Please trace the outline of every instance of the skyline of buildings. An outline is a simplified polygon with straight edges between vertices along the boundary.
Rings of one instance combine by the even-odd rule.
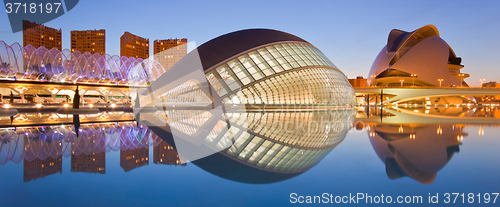
[[[146,59],[153,54],[163,67],[167,70],[183,57],[188,46],[180,47],[168,54],[156,55],[156,54],[180,45],[187,43],[187,38],[173,39],[154,40],[151,46],[148,38],[144,38],[126,31],[120,39],[120,56],[134,57]],[[62,51],[62,29],[57,29],[24,20],[23,27],[28,29],[23,30],[23,45],[31,44],[36,48],[43,46],[50,50],[53,46]],[[77,50],[82,53],[87,52],[94,53],[105,54],[106,50],[106,38],[105,29],[93,30],[74,30],[70,31],[71,40],[70,49],[72,52]],[[450,57],[453,56],[455,57],[448,60],[447,66],[449,70],[455,78],[461,80],[463,87],[468,85],[463,79],[470,77],[470,75],[459,71],[464,67],[461,63],[461,58],[456,56],[450,47]],[[124,36],[129,37],[132,39],[137,38],[136,42],[130,42],[130,53],[123,51],[127,51],[127,46],[123,47],[122,40]],[[372,80],[369,76],[367,85],[371,85]],[[149,46],[153,47],[153,52],[151,55]],[[403,85],[411,85],[407,80]],[[404,32],[402,30],[397,31]]]
[[[54,158],[50,156],[44,159],[36,158],[34,160],[30,161],[23,159],[23,181],[27,182],[41,178],[58,173],[62,174],[62,155],[57,156],[59,157]],[[81,172],[99,174],[106,174],[106,152],[103,151],[98,153],[92,153],[88,155],[84,154],[76,155],[72,154],[70,159],[71,165],[71,172]],[[120,167],[126,172],[149,164],[149,147],[146,147],[138,149],[120,150]],[[154,156],[153,163],[156,164],[178,166],[176,165],[187,166],[187,164],[183,158],[178,154],[176,150],[165,141],[161,141],[154,149],[153,156]]]
[[[172,51],[162,56],[158,56],[158,60],[161,60],[162,66],[170,68],[187,53],[187,39],[188,38],[155,39],[151,45],[149,39],[133,34],[126,30],[120,38],[120,56],[132,57],[145,59],[153,55],[175,47],[175,51]],[[57,29],[25,20],[23,22],[23,47],[30,44],[36,48],[43,46],[49,50],[55,47],[62,52],[62,29]],[[86,52],[90,52],[91,54],[98,53],[102,55],[106,54],[106,29],[89,29],[87,30],[70,30],[70,52],[79,51],[82,53]],[[155,45],[152,50],[149,47]],[[151,55],[150,51],[155,51]]]
[[[106,43],[105,38],[105,29],[98,30],[89,30],[77,31],[75,30],[70,32],[71,36],[71,50],[73,53],[76,49],[82,53],[86,52],[90,52],[91,54],[98,53],[102,55],[106,53],[105,47]]]

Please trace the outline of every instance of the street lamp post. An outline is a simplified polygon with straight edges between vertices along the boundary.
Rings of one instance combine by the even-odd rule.
[[[484,79],[480,79],[481,85],[482,88],[483,86],[483,82],[486,80]]]
[[[400,79],[401,85],[402,88],[403,86],[404,79]]]
[[[371,86],[370,82],[371,84],[371,80],[366,81],[368,82],[368,86],[370,87]]]
[[[441,87],[441,82],[442,84],[443,79],[438,79],[440,86],[438,87]]]
[[[370,85],[371,86],[372,86],[371,83],[371,81],[375,81],[374,80],[376,76],[377,75],[372,75],[370,76],[371,80],[369,81]]]
[[[417,75],[415,74],[410,75],[412,76],[413,80],[413,88],[415,86],[414,81],[414,80]]]
[[[463,78],[465,74],[461,73],[460,72],[459,77],[461,77],[461,85],[460,85],[462,88],[463,84]]]

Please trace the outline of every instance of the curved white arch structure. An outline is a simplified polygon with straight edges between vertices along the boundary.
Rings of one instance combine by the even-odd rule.
[[[154,81],[166,72],[159,62],[153,59],[140,59],[142,58],[112,56],[108,54],[102,55],[98,53],[92,54],[88,52],[82,53],[78,51],[71,52],[67,49],[60,51],[56,48],[48,49],[43,46],[36,48],[31,45],[22,48],[18,42],[8,46],[5,42],[0,41],[0,79],[23,80],[46,82],[71,83],[85,83],[106,84],[136,86],[146,85]]]

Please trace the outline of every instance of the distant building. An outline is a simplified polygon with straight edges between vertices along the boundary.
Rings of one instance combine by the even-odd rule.
[[[357,79],[348,79],[349,83],[355,88],[362,88],[367,86],[367,79],[363,78],[362,76],[358,76],[358,77],[355,78]]]
[[[181,39],[176,39],[154,40],[154,55],[155,60],[159,61],[163,68],[167,71],[181,59],[186,55],[187,51],[187,38],[183,38]]]
[[[162,164],[175,165],[179,165],[186,166],[185,162],[182,157],[180,157],[176,150],[166,142],[162,140],[153,150],[153,160],[154,164]]]
[[[53,48],[56,48],[61,51],[62,49],[62,44],[61,35],[62,31],[60,28],[59,30],[41,25],[23,19],[23,47],[24,47],[30,44],[36,48],[43,46],[49,50]]]
[[[120,41],[120,56],[132,57],[136,58],[140,58],[144,59],[149,58],[149,39],[145,38],[132,34],[130,32],[126,32],[121,36]]]
[[[500,96],[498,95],[494,96],[480,96],[476,97],[476,100],[481,104],[487,104],[487,103],[491,104],[493,103],[498,104],[500,101]],[[483,82],[482,87],[487,88],[500,88],[500,84],[495,81],[490,81],[492,82],[484,83]],[[499,117],[500,117],[500,116],[496,115]]]
[[[95,30],[75,31],[71,31],[71,51],[73,52],[77,50],[81,52],[82,53],[86,52],[90,52],[91,54],[98,53],[102,55],[106,54],[105,53],[105,32],[104,28],[99,30]]]
[[[149,148],[147,147],[143,147],[145,148],[138,149],[120,150],[120,165],[125,172],[127,172],[133,169],[149,164]]]
[[[24,160],[24,182],[28,182],[32,180],[36,180],[36,179],[45,177],[46,176],[58,173],[62,173],[62,156],[56,157],[58,158],[53,158],[49,156],[44,160],[39,159],[41,158],[37,158],[32,161],[31,162],[25,159]]]
[[[496,88],[500,88],[500,84],[499,84],[495,81],[490,81],[492,82],[484,83],[483,82],[482,87]]]
[[[86,155],[82,153],[81,155],[71,155],[71,172],[79,172],[96,173],[105,174],[105,152],[103,151],[99,153],[96,153],[98,154],[93,153],[89,155]]]

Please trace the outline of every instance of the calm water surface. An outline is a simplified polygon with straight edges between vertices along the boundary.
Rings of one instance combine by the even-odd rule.
[[[469,192],[476,195],[474,204],[465,204],[471,206],[478,206],[477,194],[481,194],[481,205],[498,206],[499,197],[493,205],[494,193],[500,193],[500,136],[500,126],[499,111],[494,109],[423,109],[405,109],[380,112],[374,109],[358,111],[356,116],[317,114],[306,113],[256,114],[249,115],[248,136],[246,130],[232,131],[237,139],[233,146],[206,158],[190,162],[188,156],[179,155],[172,139],[158,136],[146,126],[138,124],[126,114],[102,114],[92,117],[80,116],[78,124],[72,123],[73,118],[54,115],[26,115],[22,118],[8,117],[0,120],[4,126],[0,130],[0,177],[1,181],[0,206],[225,206],[263,206],[292,205],[291,194],[298,196],[320,196],[324,193],[340,196],[359,193],[372,196],[392,196],[394,201],[397,196],[423,196],[423,203],[414,206],[428,206],[428,196],[439,194],[439,203],[434,206],[452,206],[462,204],[461,196],[454,204],[444,204],[445,193],[465,193],[465,203]],[[270,120],[291,119],[310,123],[316,120],[335,119],[347,119],[353,126],[335,130],[335,125],[325,125],[307,133],[297,133],[296,129],[282,132],[258,120]],[[220,136],[212,136],[220,144],[228,132],[219,132]],[[491,195],[490,204],[484,204],[485,192]],[[21,124],[28,119],[33,121],[27,126]],[[360,203],[349,205],[366,205],[366,201],[362,199]],[[50,119],[52,125],[42,125]],[[276,135],[269,135],[268,131],[274,131]],[[265,137],[278,137],[273,141]]]

